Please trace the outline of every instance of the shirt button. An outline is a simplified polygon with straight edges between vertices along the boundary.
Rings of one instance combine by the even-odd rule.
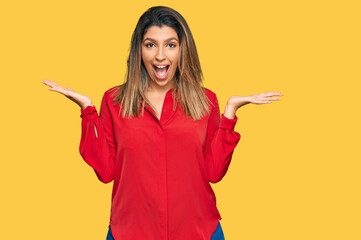
[[[164,114],[166,111],[167,110],[163,110]]]

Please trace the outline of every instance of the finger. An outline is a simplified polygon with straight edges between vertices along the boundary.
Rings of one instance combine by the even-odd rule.
[[[41,82],[48,85],[54,83],[53,81],[49,80],[44,80]]]
[[[59,90],[60,89],[53,88],[47,89],[50,91],[55,91],[61,93]]]
[[[47,80],[43,80],[42,83],[48,86],[50,86],[51,83]]]
[[[65,89],[73,92],[76,92],[74,90],[70,88],[67,88]]]
[[[53,81],[49,80],[44,80],[44,83],[48,85],[49,86],[54,87],[58,87],[60,86]]]
[[[279,98],[275,97],[265,97],[261,99],[267,101],[274,100],[281,100]]]
[[[271,101],[265,101],[253,99],[252,98],[251,103],[259,104],[272,103]]]
[[[52,88],[48,89],[48,90],[57,92],[64,95],[67,95],[66,92],[63,91],[57,88]]]
[[[259,95],[266,96],[284,96],[279,92],[268,92],[264,93],[262,93]]]
[[[45,80],[43,83],[48,86],[52,87],[56,87],[57,86],[54,82],[48,81],[45,82]]]
[[[279,98],[275,97],[256,97],[252,99],[254,99],[255,100],[260,101],[264,101],[277,100],[281,100]]]

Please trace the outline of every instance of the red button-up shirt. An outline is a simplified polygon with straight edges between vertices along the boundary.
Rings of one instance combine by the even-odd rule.
[[[208,89],[204,88],[206,95],[212,102],[211,113],[196,121],[185,115],[180,104],[173,110],[172,88],[166,93],[160,119],[155,114],[149,105],[145,104],[144,116],[128,118],[123,118],[119,113],[120,104],[114,105],[111,94],[115,87],[106,91],[102,99],[99,116],[95,106],[87,106],[81,113],[82,120],[81,124],[82,128],[79,151],[85,162],[93,168],[99,180],[106,183],[114,180],[112,196],[110,223],[113,236],[117,240],[210,240],[221,217],[216,205],[216,198],[210,183],[215,183],[221,180],[227,171],[235,148],[240,139],[240,134],[233,130],[238,118],[230,119],[220,114],[218,101],[216,95]]]

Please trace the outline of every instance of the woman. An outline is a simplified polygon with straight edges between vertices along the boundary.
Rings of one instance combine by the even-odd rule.
[[[190,30],[184,18],[176,11],[167,7],[159,6],[148,9],[140,18],[132,37],[130,53],[127,63],[128,71],[125,83],[111,88],[104,93],[101,104],[99,116],[90,98],[76,92],[69,88],[65,89],[52,81],[44,80],[43,83],[69,98],[81,107],[82,132],[79,150],[82,157],[94,170],[99,180],[107,184],[114,180],[112,196],[111,214],[107,239],[128,240],[182,239],[197,240],[224,239],[220,221],[221,217],[216,206],[216,198],[209,182],[218,183],[227,172],[233,152],[240,139],[240,134],[233,130],[238,119],[235,113],[238,108],[249,103],[261,104],[280,99],[272,96],[282,96],[277,92],[270,92],[243,97],[239,96],[230,97],[223,113],[220,117],[219,105],[216,95],[210,90],[202,87],[202,72],[195,43]]]

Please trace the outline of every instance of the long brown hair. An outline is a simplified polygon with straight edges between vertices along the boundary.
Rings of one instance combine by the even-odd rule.
[[[127,70],[125,82],[121,85],[117,86],[118,91],[114,91],[113,94],[115,104],[121,103],[121,108],[123,111],[122,117],[129,116],[127,117],[138,116],[141,105],[143,99],[142,112],[142,116],[144,113],[144,104],[146,103],[153,108],[154,112],[157,112],[145,95],[150,79],[142,60],[141,46],[144,35],[151,26],[157,26],[161,27],[164,25],[171,27],[176,31],[180,40],[180,55],[177,68],[175,75],[176,85],[175,89],[177,92],[176,97],[172,91],[174,103],[179,102],[187,116],[191,116],[195,120],[201,119],[205,114],[210,112],[209,103],[211,103],[207,97],[204,89],[202,85],[203,74],[200,64],[196,47],[192,34],[184,18],[176,10],[163,6],[156,6],[150,8],[141,16],[133,33],[131,43],[130,51],[127,63]],[[175,108],[176,104],[172,107]]]

